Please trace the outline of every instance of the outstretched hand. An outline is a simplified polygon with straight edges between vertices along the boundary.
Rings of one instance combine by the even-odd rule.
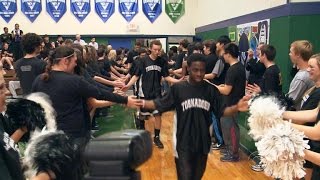
[[[130,89],[130,86],[126,85],[122,87],[121,90],[121,91],[125,92],[128,91],[129,87]]]
[[[260,87],[261,86],[259,86],[256,84],[250,85],[252,84],[248,84],[246,87],[246,90],[251,93],[256,94],[260,93],[262,91]]]
[[[238,111],[245,112],[249,111],[249,101],[251,98],[251,96],[247,95],[245,96],[241,99],[239,101],[237,104],[237,107]]]
[[[136,96],[128,96],[128,98],[127,107],[132,108],[139,108],[143,106],[143,100],[139,99],[136,99]]]
[[[125,86],[125,83],[123,81],[119,80],[115,80],[114,82],[113,80],[113,86],[116,87],[123,88],[121,87]]]

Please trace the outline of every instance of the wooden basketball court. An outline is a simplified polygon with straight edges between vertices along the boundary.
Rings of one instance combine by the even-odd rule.
[[[173,112],[163,113],[162,120],[161,139],[164,145],[164,149],[159,149],[153,145],[153,154],[151,158],[138,169],[141,171],[142,180],[176,180],[177,178],[174,160],[172,144],[172,134]],[[250,167],[254,161],[248,160],[248,156],[241,152],[241,161],[234,163],[224,162],[220,162],[220,156],[219,151],[212,151],[209,156],[205,173],[202,179],[206,180],[258,180],[256,179],[262,180],[273,179],[268,177],[262,172],[256,172],[252,171]],[[153,133],[153,125],[152,118],[148,121],[146,121],[146,129]]]

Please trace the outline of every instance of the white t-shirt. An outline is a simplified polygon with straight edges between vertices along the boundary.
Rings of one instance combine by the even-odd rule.
[[[92,43],[94,42],[91,42],[87,45],[92,46],[97,50],[98,50],[98,43],[96,42]]]
[[[74,44],[79,44],[83,46],[88,44],[83,40],[81,38],[79,41],[77,40],[74,41]]]

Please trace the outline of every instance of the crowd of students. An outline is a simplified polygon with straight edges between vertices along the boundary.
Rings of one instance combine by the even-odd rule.
[[[161,42],[157,40],[152,41],[148,48],[142,46],[141,42],[136,42],[134,48],[130,51],[121,48],[114,51],[111,45],[98,45],[93,38],[89,45],[82,40],[80,35],[76,35],[76,40],[65,40],[59,35],[56,42],[50,42],[47,36],[41,37],[34,33],[28,33],[23,35],[19,41],[25,53],[24,57],[18,59],[14,64],[15,71],[24,95],[34,92],[43,92],[49,95],[57,115],[56,121],[58,129],[63,130],[82,151],[90,138],[91,129],[94,125],[95,109],[102,107],[109,106],[115,103],[125,104],[129,107],[138,108],[137,125],[138,129],[145,129],[144,122],[150,116],[155,117],[154,144],[160,149],[165,148],[160,138],[161,122],[161,113],[170,110],[175,110],[174,132],[175,136],[175,159],[178,179],[200,179],[205,171],[208,154],[211,149],[220,150],[221,162],[236,162],[240,160],[239,155],[240,130],[238,116],[240,111],[246,111],[250,97],[256,94],[273,94],[280,98],[286,95],[293,100],[293,105],[287,108],[295,111],[286,111],[283,115],[285,119],[292,119],[294,123],[305,124],[292,126],[304,132],[310,140],[311,149],[305,153],[308,161],[305,165],[307,169],[306,179],[315,179],[320,176],[319,164],[315,152],[320,152],[318,126],[318,115],[320,72],[320,54],[313,54],[311,43],[305,40],[296,41],[291,44],[289,56],[293,64],[297,66],[298,70],[291,83],[288,93],[283,93],[281,75],[288,72],[281,72],[276,62],[276,49],[273,45],[259,44],[256,53],[248,49],[248,63],[244,64],[238,60],[240,54],[238,45],[230,41],[229,36],[222,36],[215,40],[206,40],[201,43],[190,43],[186,40],[181,40],[178,47],[172,47],[168,53],[164,53]],[[136,98],[123,96],[123,93],[133,86]],[[0,62],[9,64],[9,69],[13,69],[13,61],[7,58]],[[12,82],[11,87],[12,95],[19,85]],[[252,167],[256,172],[264,169],[258,164]],[[308,112],[313,116],[302,116]]]

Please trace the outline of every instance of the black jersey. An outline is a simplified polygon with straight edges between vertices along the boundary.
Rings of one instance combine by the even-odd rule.
[[[140,90],[139,95],[140,97],[144,97],[146,99],[153,99],[161,96],[161,81],[162,77],[166,77],[169,76],[168,67],[167,61],[163,60],[161,57],[157,57],[157,59],[156,60],[152,60],[149,56],[145,56],[139,60],[134,75],[139,76],[140,76],[140,78],[138,84]]]
[[[282,86],[281,75],[279,67],[277,65],[273,65],[267,68],[266,69],[262,79],[261,85],[260,85],[262,92],[267,93],[275,93],[279,96],[282,92]]]
[[[192,85],[187,81],[183,81],[173,85],[170,90],[163,98],[155,100],[156,108],[159,112],[163,112],[172,109],[176,110],[175,120],[176,126],[176,138],[177,142],[176,147],[177,151],[188,151],[206,154],[208,154],[210,150],[211,140],[209,132],[209,127],[211,123],[210,117],[210,113],[213,111],[217,118],[219,119],[223,113],[224,106],[221,103],[221,95],[217,88],[208,83],[204,81],[196,85]]]

